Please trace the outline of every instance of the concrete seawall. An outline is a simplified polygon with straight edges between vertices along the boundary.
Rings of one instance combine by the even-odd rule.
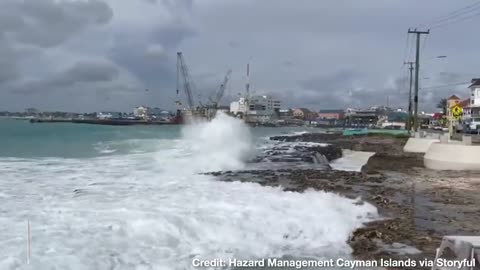
[[[432,143],[424,157],[424,161],[425,167],[435,170],[471,170],[480,171],[480,146],[465,145],[459,144]]]
[[[409,138],[403,149],[404,152],[413,153],[426,153],[432,144],[440,142],[440,140],[439,139],[427,138]]]

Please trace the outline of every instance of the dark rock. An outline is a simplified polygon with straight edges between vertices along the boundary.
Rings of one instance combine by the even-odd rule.
[[[288,142],[308,142],[327,143],[332,144],[343,149],[348,149],[357,151],[361,151],[383,153],[402,152],[403,147],[408,138],[395,136],[383,135],[366,135],[344,136],[340,134],[308,133],[310,134],[305,134],[293,136],[277,136],[269,138],[272,140]]]
[[[367,163],[362,167],[361,172],[368,174],[379,174],[379,171],[400,171],[404,172],[416,167],[420,168],[424,168],[423,156],[419,154],[412,153],[394,152],[389,153],[377,153],[370,157]]]

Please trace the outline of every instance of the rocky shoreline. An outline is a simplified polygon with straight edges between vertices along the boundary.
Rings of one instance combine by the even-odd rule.
[[[433,258],[443,235],[478,235],[480,231],[480,215],[474,213],[480,212],[480,174],[472,172],[435,172],[424,168],[422,155],[403,153],[402,149],[408,138],[402,137],[375,135],[352,136],[346,137],[336,134],[304,134],[296,136],[277,136],[269,139],[280,144],[263,152],[263,157],[258,157],[251,162],[259,162],[267,160],[272,164],[279,161],[283,164],[290,164],[277,169],[268,169],[210,173],[222,181],[231,181],[254,182],[268,186],[281,186],[286,191],[303,192],[307,189],[320,190],[337,193],[350,198],[361,198],[377,207],[379,212],[385,219],[367,224],[353,233],[349,242],[353,250],[353,256],[364,259],[378,259],[383,258],[404,259],[408,258],[415,259]],[[375,152],[359,172],[335,171],[327,163],[342,156],[342,149]],[[304,168],[297,166],[298,162],[325,165],[320,167],[314,166]]]

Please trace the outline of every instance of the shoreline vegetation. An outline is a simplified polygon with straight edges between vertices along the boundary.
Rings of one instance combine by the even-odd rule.
[[[377,207],[379,213],[384,219],[369,223],[354,232],[348,242],[353,250],[353,255],[359,259],[391,259],[402,260],[413,259],[417,260],[434,259],[436,251],[444,235],[478,235],[480,231],[480,195],[480,172],[433,171],[424,168],[422,154],[403,153],[403,147],[409,136],[382,134],[343,136],[339,134],[307,133],[299,135],[270,137],[270,140],[285,143],[328,143],[329,147],[314,146],[299,149],[295,154],[298,160],[314,163],[312,157],[321,154],[329,161],[340,157],[343,149],[358,151],[375,152],[359,172],[333,170],[328,166],[303,168],[294,164],[277,169],[217,172],[209,173],[221,181],[255,182],[266,186],[283,187],[284,191],[303,192],[308,189],[336,193],[349,198],[360,198]],[[274,148],[267,154],[275,156],[279,151]],[[276,161],[283,161],[280,156]]]

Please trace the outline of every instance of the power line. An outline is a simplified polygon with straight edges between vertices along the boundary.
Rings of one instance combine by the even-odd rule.
[[[444,19],[433,22],[432,25],[435,25],[442,24],[455,19],[458,18],[460,18],[466,15],[466,16],[470,15],[474,12],[480,10],[480,6],[479,6],[463,12],[459,13],[455,15],[444,18]],[[478,3],[479,5],[480,3],[480,2]]]
[[[463,82],[448,84],[441,85],[426,87],[420,89],[425,90],[440,88],[454,86],[456,86],[468,84],[471,82],[469,81],[465,81],[467,82]]]
[[[480,11],[479,13],[472,14],[471,16],[463,17],[456,20],[448,21],[447,21],[444,23],[438,24],[431,27],[431,29],[435,29],[449,25],[464,21],[480,15]]]
[[[418,27],[422,27],[428,25],[434,25],[460,16],[465,15],[480,8],[480,1],[476,1],[476,2],[448,13],[445,15],[436,17],[427,23],[422,24]]]

